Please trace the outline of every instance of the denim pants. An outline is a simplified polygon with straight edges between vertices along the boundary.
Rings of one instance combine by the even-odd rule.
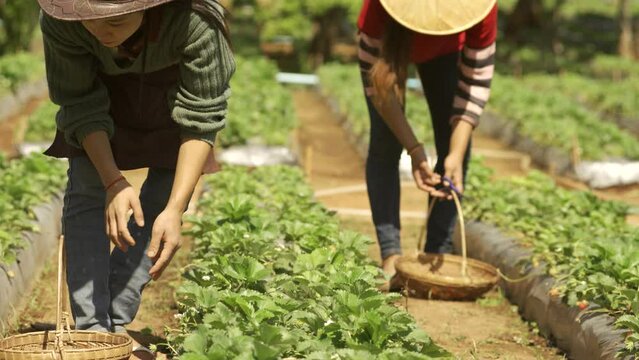
[[[146,180],[142,188],[140,198],[144,215],[145,227],[139,228],[132,218],[128,225],[129,231],[137,243],[125,253],[116,248],[110,253],[110,241],[105,232],[105,191],[96,169],[87,157],[77,157],[69,159],[68,182],[64,200],[63,225],[67,262],[67,279],[73,316],[78,330],[90,330],[110,332],[125,332],[124,326],[132,322],[139,308],[142,291],[151,278],[148,272],[152,265],[151,259],[146,256],[146,250],[155,218],[164,210],[170,194],[174,178],[174,170],[158,169],[150,169]]]
[[[401,254],[400,237],[400,194],[399,161],[403,148],[383,119],[373,106],[371,99],[366,97],[371,124],[368,156],[366,164],[366,180],[371,209],[382,258],[383,259],[395,254]],[[452,129],[449,121],[452,114],[452,108],[458,80],[458,53],[453,53],[416,65],[431,115],[438,161],[435,167],[435,172],[444,175],[444,160],[449,152]],[[456,222],[457,212],[453,202],[444,200],[436,202],[427,225],[427,239],[425,251],[435,253],[449,253],[453,251],[452,236]],[[470,153],[470,145],[465,154],[463,165],[465,179]],[[422,119],[408,119],[413,122],[425,120]]]

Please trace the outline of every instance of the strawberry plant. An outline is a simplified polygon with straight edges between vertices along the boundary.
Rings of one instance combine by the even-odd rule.
[[[227,126],[220,134],[220,145],[226,147],[245,144],[250,141],[262,143],[268,145],[288,145],[290,132],[297,126],[290,91],[276,82],[277,67],[270,61],[263,58],[241,58],[236,59],[238,69],[231,82],[233,95],[229,101],[229,112]]]
[[[550,293],[554,296],[561,296],[566,303],[584,310],[598,308],[618,318],[617,325],[629,331],[625,353],[635,355],[639,354],[639,327],[628,325],[639,323],[639,230],[626,224],[627,206],[620,203],[600,200],[593,193],[570,191],[558,188],[550,177],[535,171],[530,176],[501,180],[490,180],[490,170],[475,162],[472,166],[467,185],[468,196],[464,205],[468,218],[495,225],[507,234],[515,236],[523,245],[532,249],[535,255],[529,260],[533,265],[544,264],[548,274],[557,280],[555,287]]]
[[[42,155],[34,155],[18,160],[10,161],[0,158],[0,186],[3,190],[0,194],[0,265],[8,265],[14,263],[18,251],[25,246],[21,233],[27,231],[39,231],[32,220],[35,220],[34,207],[47,201],[54,195],[60,192],[65,182],[65,167],[62,162],[50,159]]]
[[[170,336],[170,344],[180,358],[190,360],[246,358],[257,359],[297,358],[320,359],[415,359],[450,358],[450,354],[433,343],[408,314],[393,305],[397,297],[380,293],[376,287],[380,273],[367,257],[366,250],[370,240],[358,234],[341,230],[335,217],[312,198],[312,191],[304,182],[301,171],[288,167],[264,167],[250,172],[242,168],[229,167],[207,180],[213,191],[205,195],[200,202],[201,215],[192,219],[193,227],[187,232],[194,240],[193,261],[184,274],[186,280],[178,291],[180,328]]]

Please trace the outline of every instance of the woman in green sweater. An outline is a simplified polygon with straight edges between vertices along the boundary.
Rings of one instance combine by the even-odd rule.
[[[74,319],[78,329],[123,332],[136,315],[144,286],[152,279],[158,279],[180,246],[181,218],[201,174],[214,171],[215,163],[212,150],[217,132],[224,127],[230,90],[229,81],[235,69],[221,6],[213,0],[39,0],[42,11],[40,23],[43,32],[50,97],[60,108],[56,118],[58,134],[46,154],[69,159],[68,182],[64,202],[63,229],[66,245],[68,283]],[[148,167],[149,172],[139,198],[120,171]],[[109,239],[117,247],[110,253]],[[149,354],[133,352],[141,357]]]

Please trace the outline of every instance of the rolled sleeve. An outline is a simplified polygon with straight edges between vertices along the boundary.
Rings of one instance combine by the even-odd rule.
[[[231,94],[229,83],[231,77],[235,70],[235,62],[230,48],[221,31],[203,19],[196,13],[191,13],[189,29],[182,51],[182,60],[180,64],[180,82],[176,90],[172,113],[173,120],[180,125],[182,139],[198,139],[213,145],[217,132],[224,128],[226,120],[229,99]]]
[[[82,148],[82,142],[88,134],[99,131],[105,131],[109,137],[113,137],[114,129],[113,120],[109,114],[110,102],[107,89],[97,76],[97,59],[82,44],[82,40],[78,33],[80,24],[59,21],[41,13],[40,21],[43,37],[49,94],[52,101],[61,107],[56,116],[57,128],[63,132],[67,143],[78,148]]]

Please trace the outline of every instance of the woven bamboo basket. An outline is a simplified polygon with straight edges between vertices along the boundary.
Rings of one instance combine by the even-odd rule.
[[[130,358],[132,350],[132,341],[127,335],[90,331],[71,331],[69,323],[69,314],[63,311],[66,301],[63,301],[63,285],[65,281],[66,261],[64,254],[64,238],[61,236],[58,251],[57,308],[56,331],[34,332],[13,336],[0,340],[0,360],[38,360],[42,359],[53,360],[123,360]]]
[[[462,256],[446,254],[434,254],[421,252],[421,239],[426,239],[426,224],[422,229],[418,243],[418,252],[412,255],[403,256],[398,259],[395,265],[398,274],[408,296],[444,300],[473,300],[490,290],[496,285],[499,279],[498,271],[492,265],[473,259],[467,258],[464,218],[458,195],[453,191],[452,193],[457,209],[461,233],[462,247]],[[435,202],[434,200],[428,210],[427,221]]]

